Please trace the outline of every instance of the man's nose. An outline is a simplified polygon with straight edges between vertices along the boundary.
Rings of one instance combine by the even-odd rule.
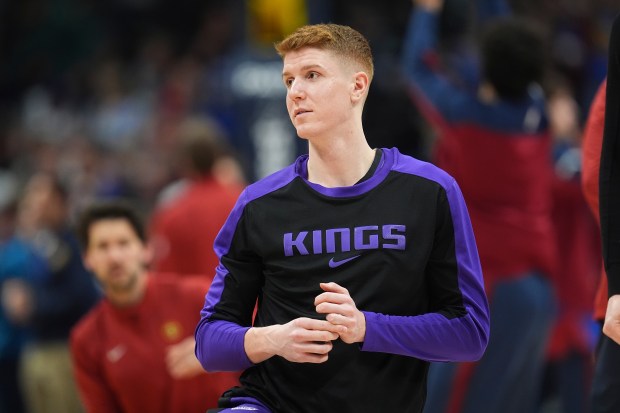
[[[122,257],[123,253],[122,248],[118,247],[111,247],[108,251],[108,256],[111,260],[115,261],[119,261]]]
[[[289,89],[289,97],[294,100],[296,100],[304,97],[305,95],[305,89],[303,86],[303,82],[297,81],[299,80],[294,80],[291,85]]]

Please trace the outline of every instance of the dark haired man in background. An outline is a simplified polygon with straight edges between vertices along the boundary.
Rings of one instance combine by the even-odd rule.
[[[83,249],[84,263],[94,274],[105,295],[105,299],[80,321],[72,331],[71,346],[75,373],[82,398],[88,413],[122,412],[127,413],[171,413],[202,412],[215,403],[223,390],[237,383],[237,374],[227,373],[210,375],[203,371],[194,354],[194,330],[209,282],[203,279],[187,277],[180,279],[163,275],[151,276],[145,267],[151,257],[141,220],[132,209],[120,203],[93,204],[84,211],[78,224],[78,233]]]

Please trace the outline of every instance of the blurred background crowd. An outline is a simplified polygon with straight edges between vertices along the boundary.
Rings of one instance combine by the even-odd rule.
[[[321,0],[260,0],[210,1],[115,0],[103,2],[84,0],[29,0],[5,2],[0,7],[0,167],[14,173],[21,182],[35,171],[57,172],[68,186],[71,197],[78,192],[80,200],[99,195],[124,195],[152,203],[160,189],[175,176],[170,162],[176,125],[189,113],[215,118],[240,160],[245,178],[252,181],[289,163],[304,147],[297,144],[283,104],[284,92],[280,79],[280,62],[271,44],[302,23],[328,21],[352,25],[369,38],[375,55],[377,74],[365,113],[365,128],[372,145],[397,146],[404,152],[427,159],[428,142],[408,94],[398,62],[410,4],[405,1],[383,5],[373,1]],[[513,0],[513,9],[543,23],[550,31],[555,83],[562,84],[576,105],[572,127],[577,129],[606,70],[606,44],[611,20],[618,7],[612,0],[577,0],[547,1]],[[448,0],[442,26],[447,43],[471,30],[469,0]]]
[[[79,261],[80,253],[69,231],[80,208],[95,199],[118,197],[131,199],[147,216],[174,197],[186,173],[179,151],[181,130],[190,121],[202,120],[217,137],[219,162],[213,163],[213,173],[220,182],[237,189],[289,164],[306,149],[290,124],[284,103],[285,91],[281,81],[281,62],[272,45],[301,24],[329,21],[353,26],[369,39],[375,58],[376,75],[365,107],[364,126],[371,147],[398,147],[401,152],[430,161],[435,138],[413,103],[400,63],[402,44],[411,6],[411,1],[333,0],[92,0],[23,0],[0,2],[0,279],[3,305],[0,311],[0,386],[3,392],[27,392],[16,380],[20,353],[36,342],[66,339],[71,326],[98,298]],[[616,0],[511,0],[512,10],[547,27],[551,65],[544,88],[547,93],[552,132],[556,141],[553,157],[558,180],[557,217],[567,210],[578,210],[561,226],[579,224],[584,231],[567,231],[561,236],[567,256],[582,257],[566,271],[575,273],[557,284],[557,294],[568,298],[575,312],[550,343],[548,376],[541,401],[541,410],[552,412],[584,412],[586,408],[563,405],[556,394],[561,380],[576,384],[573,394],[588,393],[589,365],[598,331],[592,317],[592,304],[600,273],[600,250],[596,225],[580,193],[580,141],[589,106],[606,72],[609,29],[620,7]],[[447,0],[441,18],[441,44],[446,51],[466,50],[475,27],[470,0]],[[559,370],[553,368],[555,360],[576,356],[587,368]],[[22,277],[41,291],[28,294],[14,280]],[[75,279],[64,288],[60,280]],[[17,413],[24,410],[4,410],[0,413]],[[577,371],[580,377],[567,377]]]

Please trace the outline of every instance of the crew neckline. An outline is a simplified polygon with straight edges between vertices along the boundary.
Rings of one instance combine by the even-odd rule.
[[[296,163],[296,173],[310,188],[319,193],[326,196],[339,198],[359,196],[369,191],[375,187],[385,179],[389,172],[393,163],[394,157],[393,153],[387,149],[377,148],[375,158],[371,167],[367,173],[362,179],[352,186],[338,187],[325,187],[319,184],[308,181],[308,172],[307,168],[308,158],[307,154],[299,157]]]

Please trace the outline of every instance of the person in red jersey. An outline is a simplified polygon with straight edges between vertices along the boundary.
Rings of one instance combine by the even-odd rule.
[[[194,354],[194,327],[198,321],[208,283],[200,277],[185,277],[151,276],[146,269],[151,253],[146,243],[145,231],[137,214],[129,207],[120,202],[93,204],[82,213],[77,230],[83,249],[85,266],[93,272],[105,295],[104,299],[81,320],[71,332],[71,352],[79,391],[88,413],[172,413],[201,412],[216,404],[221,393],[238,382],[236,373],[206,374]]]
[[[602,334],[597,347],[595,369],[592,388],[592,413],[617,412],[620,408],[620,400],[617,390],[620,385],[620,377],[617,373],[617,367],[620,362],[620,264],[620,211],[620,194],[619,187],[620,169],[617,164],[620,156],[618,113],[620,109],[620,100],[617,92],[620,80],[620,15],[614,19],[610,35],[608,55],[608,71],[606,80],[600,87],[590,112],[588,122],[590,127],[584,138],[584,188],[591,206],[600,222],[605,277],[603,277],[596,304],[597,310],[595,314],[602,323]]]
[[[216,126],[205,119],[188,119],[180,126],[178,151],[177,156],[183,179],[174,183],[163,191],[150,223],[149,236],[155,250],[153,269],[158,272],[170,272],[181,275],[207,274],[210,280],[219,261],[212,250],[215,237],[232,209],[243,186],[243,173],[221,138]]]
[[[583,153],[582,162],[583,167],[582,186],[585,197],[596,219],[600,224],[599,203],[599,176],[605,117],[605,108],[607,80],[605,79],[600,86],[591,105],[584,133],[582,148]],[[620,385],[620,377],[615,370],[620,358],[620,346],[605,334],[601,334],[596,347],[594,369],[591,390],[591,413],[604,413],[618,411],[620,407],[620,396],[616,390]],[[600,281],[594,304],[594,317],[602,326],[605,320],[608,301],[608,285],[604,267],[601,272]]]
[[[601,150],[599,186],[599,206],[604,264],[607,277],[609,299],[603,329],[603,333],[620,345],[620,189],[620,168],[619,164],[620,156],[620,126],[618,120],[618,113],[620,109],[620,100],[617,93],[620,82],[620,14],[614,20],[610,36],[608,56],[608,71],[606,89],[606,108],[603,140]]]
[[[605,110],[606,88],[606,78],[601,84],[590,106],[588,116],[583,135],[582,146],[582,188],[586,201],[596,220],[600,225],[599,206],[599,178],[600,160],[603,137]],[[594,304],[594,319],[604,321],[607,304],[607,280],[603,267],[602,269],[599,284]]]

